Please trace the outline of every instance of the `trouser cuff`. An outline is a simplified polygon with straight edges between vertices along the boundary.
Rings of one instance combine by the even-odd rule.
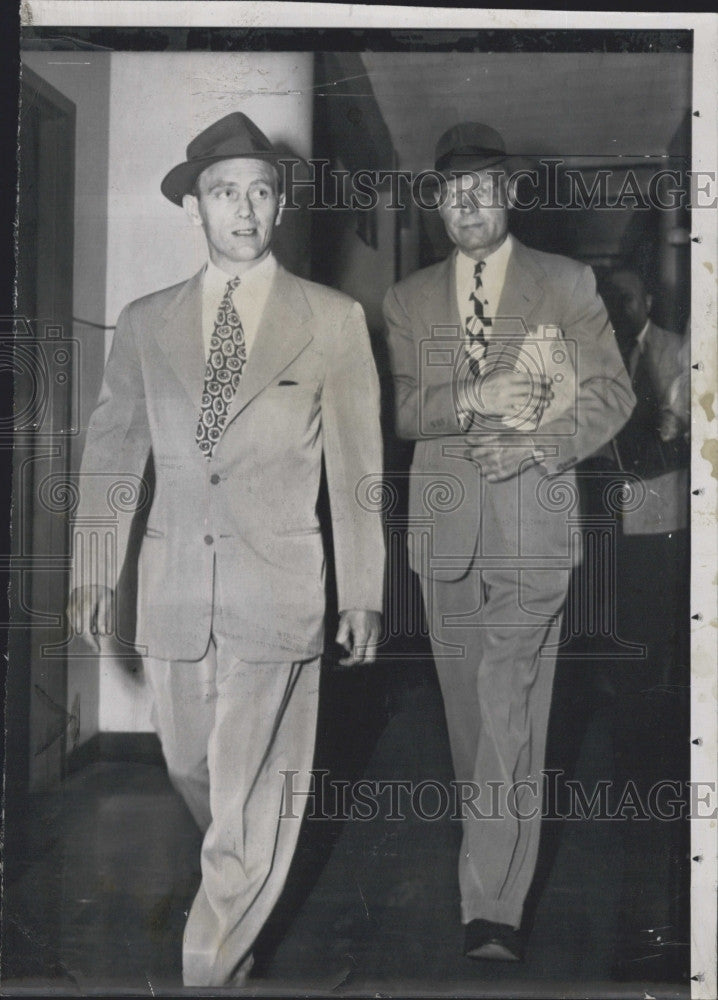
[[[480,919],[508,925],[518,929],[522,919],[523,905],[500,900],[480,899],[469,904],[461,902],[462,924],[467,924],[473,920]]]

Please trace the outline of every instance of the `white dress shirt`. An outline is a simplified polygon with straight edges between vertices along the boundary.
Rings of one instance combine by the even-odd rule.
[[[248,359],[261,319],[278,265],[275,257],[270,253],[266,258],[240,276],[240,285],[232,292],[232,299],[243,328]],[[202,332],[206,359],[209,355],[209,345],[214,329],[219,307],[226,290],[227,283],[234,276],[217,267],[210,259],[207,263],[202,282]]]
[[[628,368],[630,376],[633,380],[637,370],[640,358],[644,352],[647,333],[650,323],[650,318],[637,336],[635,344],[630,355]]]
[[[508,264],[512,250],[513,238],[508,233],[506,239],[494,252],[485,258],[485,266],[481,274],[484,315],[489,318],[495,317],[497,312],[504,285]],[[474,270],[477,262],[459,250],[456,262],[456,294],[462,328],[465,328],[467,318],[474,314],[471,296],[475,289]],[[492,329],[488,326],[485,330],[486,340],[490,339]]]

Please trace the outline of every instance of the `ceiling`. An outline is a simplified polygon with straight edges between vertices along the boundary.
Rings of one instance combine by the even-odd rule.
[[[691,103],[691,55],[683,53],[413,53],[363,52],[361,57],[369,83],[393,140],[401,169],[418,170],[433,166],[433,144],[444,129],[457,121],[472,120],[492,125],[502,133],[510,152],[531,157],[554,155],[581,161],[609,162],[620,157],[661,157],[671,153],[687,154],[687,138],[679,130]],[[353,88],[361,89],[361,81],[354,81]]]

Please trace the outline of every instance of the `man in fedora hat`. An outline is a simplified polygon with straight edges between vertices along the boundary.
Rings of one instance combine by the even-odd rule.
[[[128,304],[119,318],[98,403],[89,423],[81,474],[82,494],[77,516],[75,578],[68,611],[76,632],[101,634],[111,630],[113,588],[123,562],[132,510],[119,510],[116,552],[98,543],[96,526],[107,514],[108,475],[138,481],[152,452],[156,484],[139,560],[137,640],[154,700],[154,716],[170,776],[204,833],[201,857],[202,881],[188,917],[183,944],[183,975],[186,986],[241,985],[252,964],[252,944],[282,890],[297,840],[301,794],[310,785],[325,612],[324,554],[316,506],[323,464],[330,501],[340,620],[336,641],[347,648],[346,665],[370,662],[381,626],[384,549],[380,516],[356,503],[358,481],[382,469],[378,384],[362,308],[348,296],[289,274],[272,255],[272,240],[283,210],[275,149],[246,115],[234,112],[210,126],[188,145],[186,160],[168,173],[160,188],[205,234],[210,260],[191,279]],[[287,770],[293,773],[293,803],[282,803]]]
[[[455,249],[446,260],[417,272],[388,290],[384,306],[395,392],[397,434],[416,443],[412,462],[408,535],[413,569],[420,575],[458,785],[462,795],[463,839],[459,864],[462,921],[465,926],[465,954],[473,958],[517,960],[523,956],[519,932],[524,904],[534,873],[540,832],[542,771],[560,622],[574,551],[569,515],[575,517],[574,465],[612,437],[627,420],[634,403],[631,385],[590,269],[569,259],[529,249],[508,233],[508,158],[501,134],[485,125],[469,122],[448,129],[436,144],[435,170],[441,178],[437,209]]]

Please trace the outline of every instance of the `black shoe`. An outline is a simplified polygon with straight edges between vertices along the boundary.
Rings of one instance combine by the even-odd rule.
[[[523,960],[523,950],[518,932],[512,926],[476,918],[465,926],[465,943],[464,952],[465,956],[474,959],[484,959],[519,962]]]

